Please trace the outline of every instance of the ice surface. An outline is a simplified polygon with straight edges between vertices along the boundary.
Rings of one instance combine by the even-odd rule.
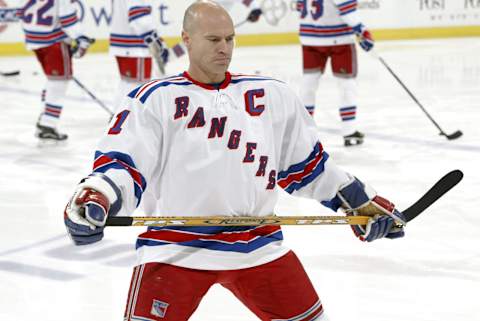
[[[479,321],[478,294],[480,287],[480,177],[478,168],[480,163],[480,38],[386,42],[377,44],[377,50],[448,134],[460,128],[465,135],[454,141],[446,140],[380,63],[364,52],[359,53],[359,85],[358,112],[359,126],[366,134],[365,145],[347,149],[343,147],[340,135],[337,101],[338,91],[330,70],[323,77],[317,96],[318,105],[315,118],[319,126],[323,144],[336,162],[376,188],[379,193],[395,202],[400,209],[406,208],[425,192],[432,184],[449,170],[460,168],[465,174],[463,182],[407,227],[407,237],[397,241],[383,240],[368,244],[358,242],[346,226],[284,227],[285,242],[299,255],[321,298],[330,320],[381,321]],[[0,220],[0,320],[43,320],[47,321],[122,320],[132,267],[135,261],[134,238],[144,228],[109,228],[102,242],[88,247],[74,247],[66,236],[62,218],[63,209],[77,182],[90,171],[95,143],[107,125],[108,115],[77,86],[71,82],[60,127],[71,136],[64,145],[40,145],[33,136],[35,123],[41,108],[39,97],[44,79],[34,57],[1,58],[0,71],[22,70],[19,77],[0,77]],[[237,48],[231,68],[232,72],[259,73],[282,79],[298,89],[301,70],[300,46]],[[118,78],[114,60],[105,54],[92,54],[74,63],[75,75],[100,99],[111,106]],[[222,287],[214,285],[191,320],[196,321],[256,320],[255,316]],[[276,213],[294,215],[326,215],[332,214],[313,201],[283,195]],[[186,67],[187,59],[180,59],[166,67],[169,74],[181,73]]]

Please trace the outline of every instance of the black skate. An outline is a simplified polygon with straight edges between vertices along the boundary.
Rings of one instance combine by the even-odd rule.
[[[43,140],[62,141],[66,140],[69,136],[67,134],[59,133],[56,128],[40,125],[38,122],[36,125],[37,130],[36,131],[35,136]]]
[[[364,138],[364,134],[358,131],[353,132],[355,133],[345,136],[344,137],[344,146],[350,146],[359,145],[363,143]]]

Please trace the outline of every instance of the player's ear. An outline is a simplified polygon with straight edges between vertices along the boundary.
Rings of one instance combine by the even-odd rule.
[[[187,32],[183,30],[181,36],[184,43],[187,48],[189,49],[191,44],[191,40],[190,36]]]

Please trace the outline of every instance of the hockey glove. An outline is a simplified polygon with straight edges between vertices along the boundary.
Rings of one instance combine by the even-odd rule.
[[[86,53],[89,47],[95,42],[95,38],[90,38],[86,36],[81,36],[77,38],[76,37],[75,43],[72,47],[71,50],[72,57],[79,58],[83,57]]]
[[[108,179],[96,176],[91,176],[81,182],[73,196],[67,205],[64,212],[64,222],[68,232],[75,245],[85,245],[100,241],[103,237],[104,226],[108,215],[115,215],[121,206],[119,189]]]
[[[400,211],[396,210],[394,204],[384,198],[377,195],[372,189],[365,185],[355,177],[352,181],[341,187],[337,195],[342,202],[341,206],[347,215],[371,216],[366,226],[360,225],[353,225],[351,226],[354,233],[360,240],[370,242],[377,239],[385,237],[390,239],[399,238],[404,236],[404,230],[403,226],[407,223],[404,216]]]
[[[153,31],[145,36],[144,41],[147,45],[152,56],[156,63],[161,74],[164,75],[165,73],[165,66],[169,59],[169,52],[167,44],[163,40],[163,39],[159,37],[155,31]]]
[[[363,24],[359,24],[359,25],[353,28],[354,31],[357,37],[359,44],[362,48],[363,50],[367,51],[371,50],[374,46],[374,40],[370,32]]]
[[[253,22],[257,22],[262,14],[263,13],[261,9],[257,8],[259,9],[253,9],[249,14],[247,18],[248,21]]]

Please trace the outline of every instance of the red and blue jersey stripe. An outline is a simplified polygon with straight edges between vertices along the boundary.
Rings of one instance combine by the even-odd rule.
[[[110,169],[117,169],[126,170],[130,175],[133,180],[134,184],[134,193],[137,200],[137,205],[139,204],[143,193],[146,187],[146,181],[144,177],[136,167],[134,162],[132,158],[128,155],[123,153],[117,152],[110,152],[104,153],[100,151],[95,151],[95,158],[93,168],[93,172],[104,173]]]
[[[150,32],[140,35],[134,35],[116,34],[112,33],[109,38],[110,46],[126,48],[148,48],[147,44],[144,41],[144,37],[152,32],[151,30]]]
[[[66,28],[71,26],[77,23],[78,22],[78,18],[76,14],[76,12],[73,13],[69,15],[59,17],[60,23],[63,28]]]
[[[136,19],[140,18],[147,15],[150,15],[152,10],[151,7],[152,6],[133,6],[135,7],[131,7],[128,12],[128,21],[131,22]]]
[[[152,93],[157,89],[161,87],[165,87],[173,85],[182,86],[186,86],[194,84],[182,75],[184,74],[178,75],[148,82],[136,88],[127,95],[131,98],[137,99],[143,104]]]
[[[352,12],[356,11],[358,5],[357,0],[350,0],[337,5],[337,7],[339,11],[341,16],[344,15],[348,14]]]
[[[320,142],[317,142],[309,156],[303,161],[290,166],[287,170],[280,171],[277,176],[277,184],[290,194],[297,190],[298,190],[312,182],[317,176],[324,172],[326,162],[329,156],[324,150]]]
[[[268,77],[253,75],[236,74],[232,74],[231,77],[231,83],[234,84],[246,81],[263,81],[270,80],[279,82],[283,82],[269,77]]]
[[[262,226],[219,227],[150,227],[146,232],[139,235],[136,245],[137,249],[143,246],[159,246],[171,244],[219,251],[223,251],[243,253],[249,253],[270,243],[284,240],[280,226],[264,225]]]
[[[48,45],[56,43],[68,37],[67,36],[60,28],[51,31],[45,32],[32,31],[25,29],[24,29],[26,40],[27,43]]]
[[[346,24],[334,25],[325,26],[321,26],[310,24],[300,24],[300,36],[309,37],[318,37],[323,38],[343,36],[350,35],[354,33],[353,28]]]

